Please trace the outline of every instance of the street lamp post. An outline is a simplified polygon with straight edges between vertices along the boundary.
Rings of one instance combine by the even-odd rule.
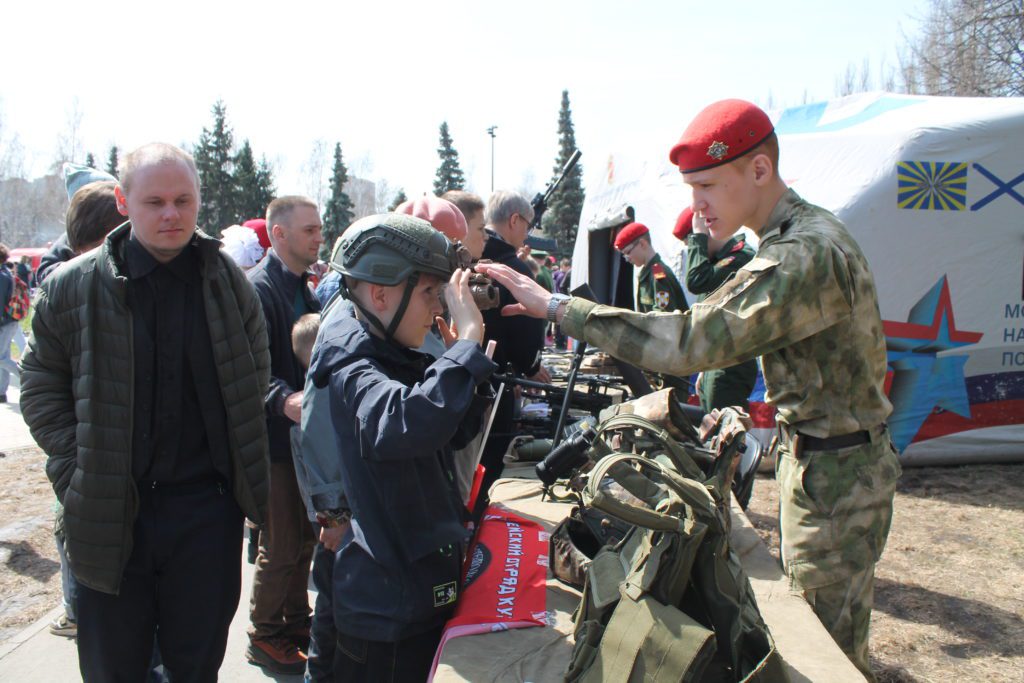
[[[494,141],[496,136],[495,132],[497,128],[495,124],[486,129],[491,138],[491,191],[493,194],[494,188]]]

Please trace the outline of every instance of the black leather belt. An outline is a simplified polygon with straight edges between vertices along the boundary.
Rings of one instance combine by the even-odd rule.
[[[835,450],[865,444],[871,442],[871,436],[869,430],[862,430],[857,432],[824,438],[820,438],[802,434],[800,436],[802,443],[802,448],[803,452],[816,451]]]
[[[138,483],[140,494],[144,493],[148,491],[159,492],[170,495],[187,495],[206,490],[215,488],[222,494],[225,490],[226,485],[224,481],[218,478],[208,478],[189,482],[175,483],[169,483],[143,480]]]

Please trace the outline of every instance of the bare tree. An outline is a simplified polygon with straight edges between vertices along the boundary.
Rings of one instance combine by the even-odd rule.
[[[923,20],[920,36],[908,42],[910,51],[901,69],[906,91],[937,95],[960,96],[1024,96],[1024,4],[1019,0],[933,0],[927,15]]]
[[[861,67],[858,84],[858,92],[867,92],[873,89],[870,74],[870,59],[866,56]]]
[[[83,115],[78,98],[74,97],[67,112],[65,130],[58,136],[56,154],[53,168],[58,171],[64,162],[80,163],[83,154],[83,143],[81,137],[81,126]]]
[[[25,159],[24,148],[17,133],[8,132],[2,108],[0,108],[0,180],[8,178],[23,177],[25,170]]]
[[[392,188],[386,179],[379,179],[375,185],[375,211],[378,213],[384,213],[388,211],[398,193],[397,188]]]
[[[324,206],[324,200],[327,195],[328,143],[322,138],[318,138],[313,143],[310,155],[302,165],[300,170],[305,180],[305,187],[307,196],[315,201],[319,207]]]
[[[887,92],[897,92],[896,75],[896,71],[891,65],[887,64],[885,57],[880,60],[878,71],[878,81],[880,89]]]

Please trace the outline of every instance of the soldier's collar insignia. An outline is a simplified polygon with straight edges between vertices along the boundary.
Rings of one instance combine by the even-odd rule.
[[[708,156],[720,161],[728,154],[728,145],[720,141],[714,141],[709,147],[707,151]]]
[[[745,244],[745,240],[740,240],[734,245],[730,251],[730,253],[739,251],[744,248]]]

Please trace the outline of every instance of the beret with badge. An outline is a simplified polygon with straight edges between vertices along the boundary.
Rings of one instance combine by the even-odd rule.
[[[678,143],[671,150],[669,156],[671,162],[683,173],[691,173],[716,167],[733,161],[754,149],[768,138],[774,131],[773,124],[765,112],[752,103],[737,99],[727,99],[713,103],[700,112],[686,129]]]
[[[618,233],[614,241],[615,248],[620,251],[642,236],[649,234],[649,229],[643,224],[634,222],[626,225]]]

